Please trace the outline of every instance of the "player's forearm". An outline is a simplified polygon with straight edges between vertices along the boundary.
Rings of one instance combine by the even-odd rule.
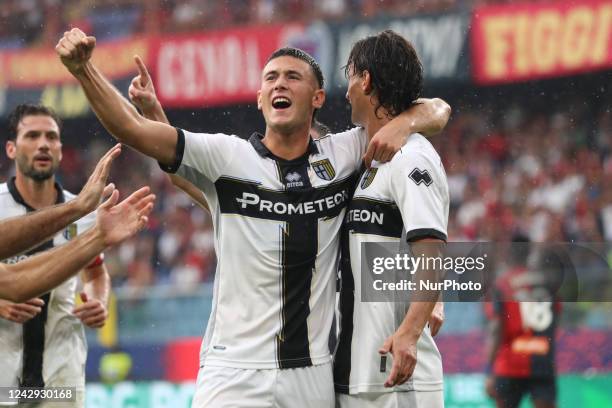
[[[101,301],[106,308],[110,294],[111,280],[106,268],[103,264],[95,267],[85,269],[83,273],[83,291],[87,294],[89,299],[96,299]]]
[[[132,147],[146,155],[154,158],[163,163],[172,163],[174,160],[176,140],[158,140],[150,134],[156,133],[154,122],[142,117],[136,110],[100,72],[91,62],[87,62],[82,69],[73,75],[78,79],[93,110],[106,129],[119,141]]]
[[[155,121],[167,124],[170,124],[168,119],[160,103],[156,99],[154,106],[151,108],[142,110],[142,113],[145,118]]]
[[[411,303],[404,319],[398,329],[398,331],[408,335],[412,338],[416,340],[420,337],[427,323],[436,304],[435,301],[428,302],[426,301],[416,301]]]
[[[14,217],[0,222],[0,235],[4,244],[0,247],[0,259],[4,259],[23,252],[50,238],[68,225],[77,220],[85,215],[85,212],[74,199],[70,202],[49,207],[29,214],[24,216]]]
[[[440,281],[442,272],[432,268],[421,267],[414,272],[413,279],[417,289],[413,292],[410,305],[405,317],[398,330],[403,332],[417,339],[421,334],[440,298],[441,290],[429,290],[422,286],[420,282],[428,282],[432,284]],[[444,242],[440,240],[431,238],[425,238],[410,243],[411,251],[414,256],[422,256],[426,259],[440,257],[442,253],[442,246]]]
[[[397,125],[406,130],[406,134],[416,133],[420,133],[426,136],[432,136],[441,132],[446,125],[450,117],[451,109],[449,105],[441,99],[437,98],[429,99],[421,98],[410,108],[392,120],[397,121]]]
[[[5,270],[9,273],[3,273],[0,277],[0,296],[17,303],[22,302],[45,293],[65,281],[87,265],[93,258],[105,249],[104,241],[98,230],[94,227],[64,245],[34,256],[12,265],[6,265]]]
[[[179,176],[174,174],[168,174],[169,177],[173,185],[181,190],[188,195],[193,200],[205,210],[210,211],[208,204],[204,196],[200,190],[190,182]]]

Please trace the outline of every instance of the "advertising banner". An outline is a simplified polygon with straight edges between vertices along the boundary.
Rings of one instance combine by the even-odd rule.
[[[368,35],[374,35],[386,29],[391,29],[408,39],[415,47],[423,65],[425,81],[427,83],[444,80],[464,81],[469,79],[468,34],[470,15],[466,13],[450,13],[448,14],[426,15],[409,18],[400,18],[384,17],[373,19],[357,21],[347,21],[329,25],[334,39],[333,71],[328,76],[330,81],[344,93],[346,89],[346,82],[342,68],[346,63],[352,47],[354,43]]]
[[[184,383],[159,382],[146,383],[123,382],[115,385],[104,385],[97,383],[87,384],[86,393],[86,408],[187,408],[191,406],[191,400],[195,390],[194,382]],[[591,376],[567,375],[561,376],[558,380],[558,405],[562,407],[572,407],[595,408],[612,406],[612,396],[609,391],[612,384],[612,375],[608,374],[592,375]],[[481,374],[458,374],[445,376],[444,380],[445,408],[494,407],[493,401],[488,398],[484,389],[485,376]],[[533,407],[526,400],[521,407]]]
[[[54,49],[52,47],[41,49],[29,49],[7,52],[0,52],[0,116],[4,116],[17,105],[24,102],[40,102],[55,109],[61,117],[68,118],[81,116],[89,112],[89,104],[80,86],[62,64]],[[103,74],[126,94],[130,79],[138,72],[133,59],[133,55],[140,55],[145,62],[149,62],[149,40],[142,38],[116,41],[98,44],[93,54],[93,61]]]
[[[482,84],[493,84],[562,76],[604,69],[612,67],[612,2],[604,0],[587,0],[578,2],[557,2],[546,4],[517,4],[479,7],[475,10],[471,33],[473,75],[476,82]]]
[[[278,48],[286,44],[287,38],[297,31],[303,30],[300,25],[289,24],[228,30],[160,38],[155,47],[155,77],[158,96],[165,107],[201,107],[228,104],[254,102],[261,83],[261,72],[270,54]]]

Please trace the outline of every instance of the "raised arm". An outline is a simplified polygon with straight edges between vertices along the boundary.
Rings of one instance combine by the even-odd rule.
[[[149,193],[149,187],[144,187],[131,195],[121,203],[117,204],[119,194],[116,189],[107,201],[101,205],[98,211],[96,226],[87,231],[64,245],[31,257],[15,264],[8,265],[0,264],[0,298],[9,300],[17,303],[25,301],[50,290],[77,273],[89,263],[96,256],[109,246],[117,244],[131,236],[144,227],[148,221],[147,216],[152,210],[155,197]]]
[[[96,42],[94,37],[86,36],[79,28],[74,28],[70,31],[65,33],[56,46],[56,50],[62,62],[71,73],[80,83],[93,110],[105,128],[118,140],[155,159],[164,164],[169,165],[174,163],[177,140],[177,133],[175,129],[167,124],[149,120],[141,116],[136,110],[99,71],[90,60]]]
[[[146,118],[156,121],[169,124],[167,117],[157,97],[152,79],[143,61],[138,55],[134,57],[139,72],[137,76],[132,79],[128,93],[131,102],[135,104]],[[185,179],[175,174],[167,174],[173,185],[189,195],[191,199],[204,209],[210,211],[208,204],[200,189]]]
[[[0,221],[0,237],[2,237],[2,245],[0,245],[0,259],[4,259],[23,252],[45,241],[70,224],[94,210],[98,205],[104,192],[108,195],[114,187],[113,185],[105,186],[112,162],[121,152],[121,146],[117,145],[112,148],[101,158],[89,179],[79,194],[74,200],[37,211],[24,216],[14,217]]]
[[[442,131],[450,118],[451,110],[450,106],[444,101],[438,98],[428,99],[420,97],[414,105],[393,119],[379,130],[371,139],[364,157],[365,164],[369,167],[373,159],[382,162],[389,161],[394,154],[403,146],[408,136],[413,133],[420,133],[428,137],[430,137]]]

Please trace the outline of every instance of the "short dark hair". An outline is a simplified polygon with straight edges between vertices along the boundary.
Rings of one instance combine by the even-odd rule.
[[[284,56],[290,56],[301,60],[309,64],[317,81],[320,89],[324,87],[324,79],[323,74],[320,67],[316,61],[311,55],[304,51],[296,48],[290,47],[285,47],[277,50],[268,58],[267,62],[269,62],[273,59]]]
[[[38,115],[48,116],[53,119],[61,130],[62,124],[61,120],[54,110],[41,104],[25,103],[17,106],[8,116],[8,131],[7,140],[16,140],[17,134],[17,129],[20,122],[25,116]]]
[[[423,67],[412,44],[403,37],[391,30],[386,30],[377,35],[367,37],[355,43],[350,53],[345,69],[345,74],[347,78],[351,68],[355,74],[361,74],[367,70],[370,75],[372,86],[378,100],[378,105],[375,112],[381,107],[385,108],[391,116],[396,116],[414,104],[421,94],[423,86]]]

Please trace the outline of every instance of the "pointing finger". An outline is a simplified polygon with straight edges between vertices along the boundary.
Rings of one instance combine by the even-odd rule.
[[[140,76],[140,83],[142,86],[146,86],[148,84],[150,80],[150,76],[146,67],[146,66],[140,57],[141,56],[135,55],[134,58],[138,68]]]

